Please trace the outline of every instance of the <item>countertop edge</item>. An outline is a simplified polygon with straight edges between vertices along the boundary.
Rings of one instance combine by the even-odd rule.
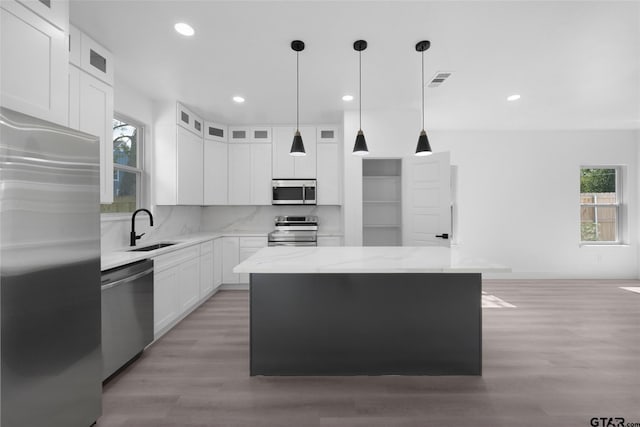
[[[131,247],[124,247],[110,251],[101,255],[101,272],[146,259],[150,259],[198,244],[223,237],[267,237],[267,233],[257,233],[249,232],[245,233],[239,232],[201,232],[195,233],[168,238],[157,239],[152,241],[139,242],[137,247],[142,247],[162,242],[176,242],[171,246],[145,252],[130,252]]]

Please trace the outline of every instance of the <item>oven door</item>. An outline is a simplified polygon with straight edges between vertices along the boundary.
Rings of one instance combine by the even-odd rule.
[[[305,193],[303,183],[298,180],[272,180],[272,205],[285,204],[291,205],[294,204],[304,204]]]

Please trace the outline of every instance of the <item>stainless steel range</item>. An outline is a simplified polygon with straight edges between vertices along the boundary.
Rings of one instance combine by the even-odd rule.
[[[268,235],[268,246],[317,246],[318,216],[277,216],[275,219],[275,230]]]

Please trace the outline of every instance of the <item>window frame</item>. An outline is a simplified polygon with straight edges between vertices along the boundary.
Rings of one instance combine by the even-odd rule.
[[[580,188],[580,180],[578,183],[578,195],[579,203],[578,208],[579,224],[581,227],[582,221],[582,216],[581,212],[583,207],[593,207],[596,209],[600,207],[614,207],[616,219],[616,239],[609,241],[587,240],[582,240],[582,232],[579,233],[579,242],[580,246],[618,246],[625,245],[624,232],[624,204],[623,181],[624,167],[621,165],[581,165],[579,169],[579,176],[583,169],[611,169],[615,170],[615,185],[616,203],[583,203],[579,200],[581,195]]]
[[[136,155],[137,167],[119,164],[114,161],[112,173],[115,177],[116,172],[121,171],[128,172],[136,174],[136,209],[139,209],[144,203],[146,194],[144,182],[145,176],[145,148],[146,150],[145,137],[146,130],[144,124],[138,120],[133,119],[125,114],[114,112],[112,121],[117,120],[136,127],[137,131],[136,150]],[[123,217],[129,218],[132,212],[101,212],[101,215],[108,219],[119,219]],[[112,148],[111,152],[113,157],[113,134],[112,133],[111,144]],[[115,185],[114,187],[114,202],[115,200]]]

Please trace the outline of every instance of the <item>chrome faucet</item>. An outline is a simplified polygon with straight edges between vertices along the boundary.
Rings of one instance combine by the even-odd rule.
[[[135,218],[138,213],[142,211],[146,212],[149,216],[150,220],[150,226],[153,226],[153,216],[151,212],[149,210],[145,209],[138,209],[133,213],[132,218],[130,237],[130,246],[135,246],[136,244],[136,240],[140,239],[145,233],[139,234],[141,235],[136,235],[135,228]]]

